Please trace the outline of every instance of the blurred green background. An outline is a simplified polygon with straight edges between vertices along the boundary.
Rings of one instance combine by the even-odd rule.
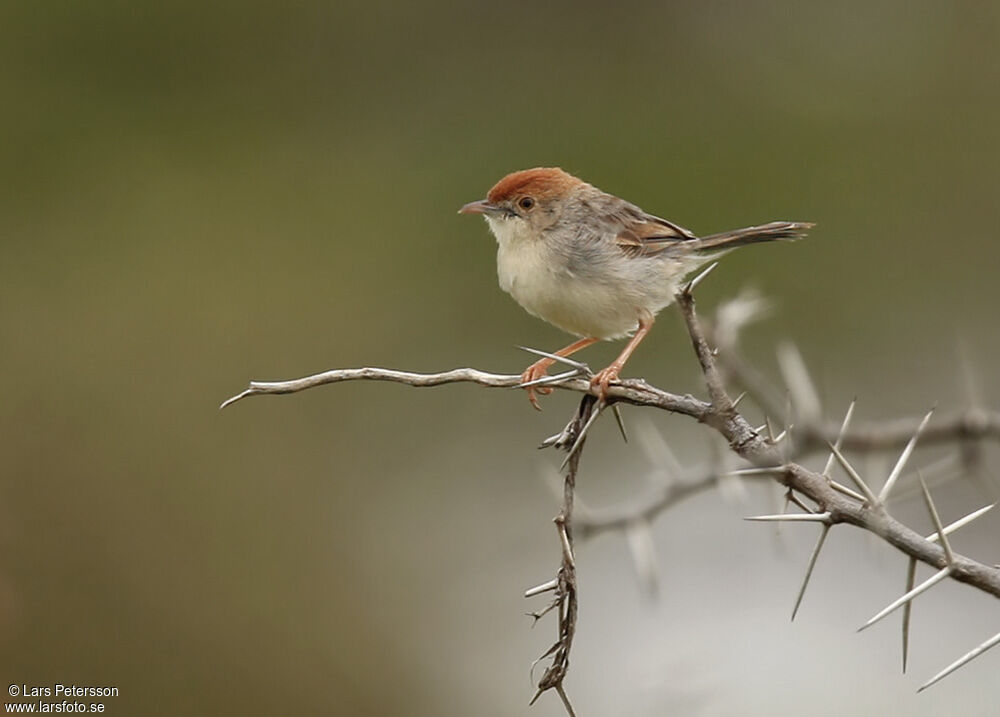
[[[326,368],[371,365],[434,371],[464,365],[518,373],[530,359],[514,345],[558,348],[566,337],[525,313],[496,287],[493,241],[480,221],[454,215],[507,171],[556,164],[700,233],[784,218],[819,223],[808,242],[742,251],[727,258],[701,291],[705,309],[751,284],[775,301],[776,315],[747,336],[747,354],[774,376],[773,345],[784,336],[797,340],[835,416],[859,395],[859,417],[870,419],[962,407],[958,343],[979,371],[981,402],[995,398],[1000,249],[1000,5],[995,3],[879,2],[480,3],[10,1],[0,4],[0,371],[0,673],[14,684],[116,684],[109,714],[509,715],[529,713],[529,664],[552,642],[553,623],[531,627],[522,590],[549,578],[558,561],[553,498],[543,478],[560,460],[533,447],[564,424],[575,399],[556,394],[537,415],[521,394],[455,386],[419,391],[396,385],[350,384],[215,409],[250,379],[290,378]],[[740,504],[709,493],[662,516],[654,528],[664,586],[658,602],[643,599],[622,538],[606,536],[580,547],[581,620],[568,688],[581,715],[714,714],[858,714],[986,714],[995,704],[993,653],[918,698],[915,686],[1000,626],[997,602],[960,586],[943,586],[916,608],[910,676],[898,676],[898,629],[852,630],[902,589],[905,564],[888,548],[845,529],[821,563],[798,622],[788,626],[788,612],[813,536],[811,530],[774,533],[738,519],[774,499],[755,490]],[[599,506],[641,496],[650,463],[603,421],[585,458],[580,497]],[[628,370],[674,391],[701,391],[680,321],[668,310]],[[710,441],[690,420],[648,415],[688,464],[705,459]],[[991,516],[956,539],[957,550],[994,564],[1000,521]],[[982,494],[960,483],[943,500],[947,520],[982,503]],[[602,366],[620,347],[605,344],[585,352],[590,365]],[[561,715],[559,700],[546,695],[530,714]],[[901,515],[927,529],[920,506],[901,505]]]

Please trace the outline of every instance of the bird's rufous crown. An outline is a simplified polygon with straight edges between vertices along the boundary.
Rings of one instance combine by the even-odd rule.
[[[533,168],[510,173],[497,182],[489,192],[487,198],[490,203],[494,205],[521,195],[529,195],[536,199],[545,199],[565,193],[568,189],[583,183],[579,179],[559,168]]]

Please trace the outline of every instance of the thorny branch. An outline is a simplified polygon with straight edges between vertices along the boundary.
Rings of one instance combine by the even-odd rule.
[[[818,556],[831,527],[846,523],[873,533],[911,559],[905,594],[870,620],[862,629],[903,607],[903,663],[905,672],[910,601],[944,579],[953,579],[1000,598],[1000,568],[980,563],[953,552],[945,536],[988,511],[989,505],[943,528],[925,483],[920,479],[928,509],[938,530],[923,537],[891,516],[885,505],[919,438],[921,445],[957,443],[965,447],[985,439],[1000,441],[1000,412],[976,407],[929,423],[930,418],[850,425],[853,403],[842,425],[822,421],[817,398],[800,357],[794,349],[784,348],[778,355],[788,387],[789,401],[782,407],[776,393],[741,357],[736,346],[739,330],[760,312],[762,301],[745,297],[720,307],[711,331],[697,317],[692,290],[707,270],[678,295],[677,301],[705,380],[710,400],[667,392],[640,379],[623,380],[609,387],[606,405],[598,402],[583,364],[564,360],[573,369],[546,379],[547,386],[584,394],[575,414],[562,432],[542,443],[567,451],[561,510],[554,520],[559,535],[562,559],[555,579],[526,591],[526,598],[553,591],[552,603],[533,616],[537,619],[555,609],[558,615],[558,639],[539,660],[550,659],[531,702],[550,689],[557,691],[569,715],[575,715],[563,686],[576,627],[577,597],[574,532],[585,538],[609,530],[623,530],[632,539],[638,527],[647,526],[659,513],[687,497],[713,487],[726,475],[709,468],[693,478],[663,484],[658,492],[637,505],[581,514],[574,524],[575,487],[583,444],[587,433],[603,409],[621,403],[660,409],[690,417],[715,429],[727,442],[732,452],[753,466],[727,474],[731,476],[773,479],[787,488],[786,505],[795,504],[802,512],[756,517],[751,520],[815,522],[823,527],[794,606],[797,611]],[[290,381],[252,382],[246,390],[222,403],[221,409],[249,396],[293,393],[326,384],[359,380],[391,381],[419,387],[464,382],[495,388],[519,388],[521,376],[490,373],[469,368],[429,374],[374,368],[332,370]],[[843,454],[847,452],[865,453],[903,448],[890,476],[877,495]],[[764,426],[754,428],[737,408],[743,396],[731,400],[725,386],[727,382],[739,383],[768,416]],[[920,687],[926,688],[1000,642],[998,634],[967,653]],[[795,461],[828,448],[831,452],[825,470],[819,474]],[[918,561],[934,566],[939,572],[915,588],[913,566]],[[851,480],[852,486],[841,485],[830,477],[835,459]],[[769,417],[780,417],[787,428],[776,437]],[[793,412],[799,424],[792,426]]]
[[[574,543],[573,518],[576,479],[587,430],[601,409],[593,395],[584,395],[573,418],[552,444],[568,452],[565,477],[563,483],[563,502],[559,513],[554,519],[562,549],[562,561],[555,580],[527,591],[524,597],[532,597],[551,589],[555,591],[552,601],[546,609],[532,615],[537,620],[553,609],[558,609],[558,639],[539,659],[551,658],[551,663],[538,682],[536,692],[529,703],[533,704],[546,690],[556,689],[569,715],[574,717],[575,713],[563,686],[563,682],[568,670],[570,652],[575,634],[578,608]]]

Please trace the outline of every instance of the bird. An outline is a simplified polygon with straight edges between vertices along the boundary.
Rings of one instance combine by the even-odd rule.
[[[618,381],[624,365],[652,328],[657,313],[672,303],[685,278],[705,263],[734,248],[753,243],[799,239],[814,225],[808,222],[778,221],[699,237],[684,227],[649,213],[634,204],[601,190],[558,167],[539,167],[508,173],[491,188],[485,198],[463,205],[458,213],[483,216],[497,242],[497,270],[499,285],[529,313],[579,338],[554,354],[563,358],[600,341],[630,337],[618,358],[591,378],[592,389],[601,401],[606,401],[610,384]],[[527,367],[520,377],[533,407],[541,409],[536,393],[548,394],[553,389],[535,384],[556,360],[546,356]]]

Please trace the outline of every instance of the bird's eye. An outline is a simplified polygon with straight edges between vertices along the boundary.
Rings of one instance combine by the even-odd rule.
[[[533,198],[525,196],[521,198],[518,202],[519,207],[525,210],[530,210],[534,206],[535,202]]]

